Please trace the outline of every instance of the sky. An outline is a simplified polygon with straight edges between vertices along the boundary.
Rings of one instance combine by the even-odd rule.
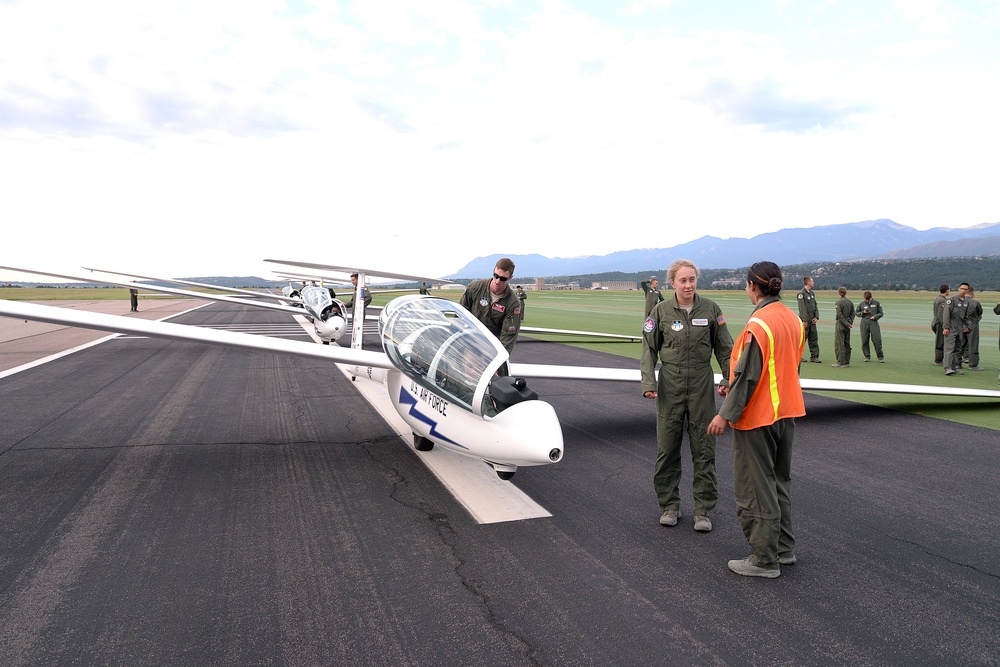
[[[919,230],[1000,222],[1000,0],[621,0],[375,0],[362,2],[243,0],[200,2],[135,0],[0,0],[0,264],[76,275],[81,265],[164,277],[274,274],[267,257],[441,277],[478,257],[498,254],[572,257],[677,245],[704,236],[747,238],[774,230],[889,218]],[[2,270],[0,279],[25,278]]]

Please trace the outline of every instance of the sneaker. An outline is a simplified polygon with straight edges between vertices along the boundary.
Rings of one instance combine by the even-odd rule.
[[[945,375],[948,376],[955,374],[955,372],[954,370],[949,368],[944,370]]]
[[[937,361],[932,363],[933,366],[943,366],[943,362],[937,362]]]
[[[810,357],[809,362],[814,363],[822,363],[820,359],[817,357],[813,358],[811,358]]]
[[[878,361],[880,362],[878,363],[885,363],[885,362],[884,358],[880,358]]]
[[[679,510],[674,509],[670,509],[663,512],[659,520],[659,523],[664,526],[675,526],[677,523],[680,516]]]
[[[971,366],[966,370],[973,371],[985,371],[985,369],[981,367],[977,366]]]
[[[736,560],[729,560],[728,565],[729,569],[738,574],[745,576],[769,578],[776,578],[780,576],[780,568],[776,567],[772,569],[757,566],[752,564],[748,558]]]
[[[844,366],[838,362],[831,364],[831,367],[835,368],[839,368]]]
[[[694,517],[694,530],[700,532],[710,532],[713,527],[709,517],[700,515]]]
[[[870,362],[871,361],[870,358],[865,358],[864,361],[866,363]]]
[[[959,375],[963,375],[965,374],[963,370],[959,369],[955,369],[954,372],[954,373]]]
[[[848,364],[841,364],[840,367],[843,368],[849,368],[850,366],[849,362]]]
[[[780,565],[786,565],[786,566],[795,564],[797,562],[797,558],[793,553],[785,555],[779,555],[779,561]]]

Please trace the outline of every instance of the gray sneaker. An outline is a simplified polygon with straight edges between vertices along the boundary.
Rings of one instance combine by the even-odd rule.
[[[776,567],[772,569],[757,566],[752,564],[748,558],[731,560],[727,563],[730,570],[738,574],[745,576],[769,578],[776,578],[780,576],[780,568]]]
[[[663,512],[659,520],[660,525],[671,527],[677,525],[680,514],[679,510],[675,509],[668,509]]]
[[[713,527],[709,517],[707,516],[699,515],[694,517],[694,530],[700,532],[710,532]]]
[[[779,555],[779,561],[780,565],[792,565],[796,563],[797,559],[794,553],[790,553],[792,554]]]

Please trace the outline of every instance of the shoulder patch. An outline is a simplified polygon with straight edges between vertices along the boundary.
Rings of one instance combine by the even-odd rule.
[[[720,325],[722,325],[726,323],[726,321],[724,315],[720,314],[717,318],[716,322]]]
[[[797,298],[800,300],[804,298],[804,295],[802,293],[798,293]]]
[[[654,319],[650,317],[647,317],[644,323],[643,328],[643,333],[651,333],[655,328],[656,324]]]

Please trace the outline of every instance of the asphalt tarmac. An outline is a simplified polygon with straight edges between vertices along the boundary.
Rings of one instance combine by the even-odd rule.
[[[511,481],[553,516],[488,524],[477,523],[337,370],[312,360],[120,335],[0,380],[0,664],[22,665],[1000,665],[1000,433],[807,394],[807,416],[799,420],[793,467],[793,502],[798,562],[772,581],[729,573],[725,561],[748,554],[732,498],[731,435],[720,437],[717,454],[720,497],[711,534],[692,531],[690,460],[684,462],[681,523],[663,529],[650,477],[656,451],[654,405],[630,384],[540,381],[531,384],[558,411],[567,449],[558,465],[521,469]],[[295,334],[281,314],[213,303],[171,320],[276,335]],[[515,348],[515,361],[628,367],[635,361],[525,338]],[[56,345],[57,330],[36,337],[35,350],[80,345],[69,329],[70,344]],[[0,362],[23,351],[23,338],[0,342]]]

